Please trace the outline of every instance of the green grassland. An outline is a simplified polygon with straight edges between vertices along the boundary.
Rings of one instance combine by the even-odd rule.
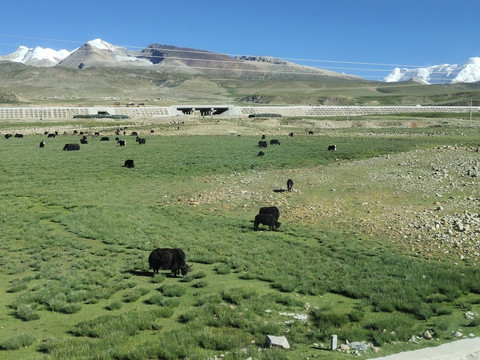
[[[363,210],[365,203],[423,208],[434,201],[429,196],[410,193],[397,196],[395,184],[370,181],[369,173],[382,169],[361,161],[449,145],[478,146],[480,131],[476,126],[463,128],[447,125],[427,128],[383,129],[337,129],[310,136],[275,135],[282,145],[267,147],[265,157],[257,157],[260,134],[246,136],[166,134],[174,128],[168,124],[135,129],[146,133],[155,126],[155,135],[145,135],[146,145],[138,145],[127,135],[127,147],[119,147],[113,140],[113,127],[91,121],[83,123],[85,129],[95,126],[112,139],[106,143],[93,136],[79,151],[61,151],[65,143],[80,141],[71,133],[47,140],[44,149],[37,147],[44,135],[30,134],[21,139],[0,137],[1,214],[0,231],[0,358],[7,359],[204,359],[222,355],[227,359],[307,359],[345,359],[353,356],[328,350],[330,335],[337,334],[340,341],[367,341],[381,348],[378,354],[368,351],[368,358],[452,340],[452,331],[464,328],[465,332],[480,335],[479,319],[466,320],[465,311],[480,312],[480,270],[473,263],[459,263],[443,257],[428,260],[393,241],[388,235],[373,234],[359,224],[383,209]],[[148,267],[148,256],[155,247],[182,247],[193,270],[185,277],[172,277],[166,271],[154,277]],[[276,231],[253,231],[253,219],[260,206],[279,206],[281,227]],[[292,348],[260,350],[268,335],[286,336]],[[409,338],[429,329],[438,340],[407,343]],[[283,192],[288,177],[294,179],[294,192]],[[133,170],[121,167],[127,158],[136,161]],[[288,126],[289,132],[296,120],[284,118],[280,126]],[[336,143],[338,152],[326,152],[327,145]],[[291,314],[306,315],[306,321],[295,319]],[[28,124],[38,130],[41,124]]]

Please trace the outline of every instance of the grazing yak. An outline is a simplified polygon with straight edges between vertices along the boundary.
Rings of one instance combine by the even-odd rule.
[[[270,231],[273,231],[279,227],[280,227],[281,223],[277,220],[276,216],[272,214],[259,214],[255,216],[254,225],[254,230],[257,231],[258,229],[259,224],[265,225],[268,226]]]
[[[8,138],[12,137],[12,134],[7,133],[7,134],[4,135],[6,139],[10,139]]]
[[[68,143],[64,146],[63,150],[70,151],[76,150],[80,150],[80,145],[75,143]]]
[[[136,138],[136,142],[138,142],[140,144],[146,144],[146,139],[142,138],[141,138],[137,136]]]
[[[258,147],[265,148],[267,148],[267,142],[265,141],[259,141],[258,143]]]
[[[123,145],[123,147],[126,146],[126,141],[124,140],[119,139],[118,141],[117,139],[117,142],[121,148]]]
[[[80,141],[81,144],[88,144],[88,142],[86,138],[81,138]]]
[[[263,156],[266,154],[262,151],[259,151],[257,155],[258,156]]]
[[[101,137],[100,141],[109,141],[110,140],[109,137]]]
[[[271,139],[273,140],[270,140],[270,145],[280,145],[280,144],[279,140],[275,139]]]
[[[152,251],[149,257],[149,265],[152,270],[153,268],[153,275],[157,274],[161,270],[170,270],[175,277],[180,271],[184,277],[187,274],[191,267],[185,263],[185,254],[183,250],[179,248],[157,248]]]
[[[327,149],[329,151],[336,151],[337,149],[336,145],[329,145]]]
[[[16,138],[22,138],[25,136],[23,134],[17,133],[13,136]]]
[[[123,166],[124,167],[130,168],[134,168],[134,160],[130,159],[126,160]]]
[[[44,148],[45,144],[45,142],[43,141],[41,141],[39,146],[40,148]]]
[[[287,188],[288,192],[291,192],[292,190],[293,185],[293,181],[292,179],[288,179],[287,182]]]
[[[278,207],[274,206],[270,206],[272,207],[261,207],[259,211],[259,214],[271,214],[275,216],[277,221],[279,219],[280,213]]]

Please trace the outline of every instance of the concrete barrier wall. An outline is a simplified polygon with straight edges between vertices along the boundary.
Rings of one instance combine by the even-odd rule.
[[[218,116],[244,117],[253,114],[262,114],[269,113],[284,116],[357,116],[375,114],[430,113],[459,113],[480,112],[480,107],[456,106],[260,106],[244,107],[228,106],[228,111]],[[76,115],[89,115],[101,113],[107,113],[111,115],[127,115],[135,119],[151,119],[164,117],[187,116],[199,116],[198,113],[193,115],[185,115],[177,109],[183,106],[173,106],[165,107],[49,107],[14,107],[0,108],[0,119],[37,120],[70,120]],[[208,105],[215,109],[215,105]]]

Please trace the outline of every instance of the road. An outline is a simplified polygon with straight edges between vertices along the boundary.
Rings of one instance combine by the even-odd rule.
[[[400,353],[383,357],[375,358],[375,360],[480,360],[480,337],[475,338],[459,340],[450,343],[444,344],[438,346]]]

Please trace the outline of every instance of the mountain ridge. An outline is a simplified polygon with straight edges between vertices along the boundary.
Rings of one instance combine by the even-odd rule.
[[[241,56],[233,57],[218,53],[189,48],[183,48],[155,43],[151,44],[139,51],[133,51],[123,47],[111,44],[98,38],[87,42],[72,51],[64,50],[56,51],[51,49],[19,47],[14,53],[0,57],[0,60],[18,62],[37,67],[63,67],[80,69],[105,66],[116,67],[136,68],[154,67],[168,72],[192,75],[197,74],[215,74],[241,76],[256,74],[270,74],[319,75],[352,79],[359,79],[359,76],[344,74],[302,65],[266,56]]]

